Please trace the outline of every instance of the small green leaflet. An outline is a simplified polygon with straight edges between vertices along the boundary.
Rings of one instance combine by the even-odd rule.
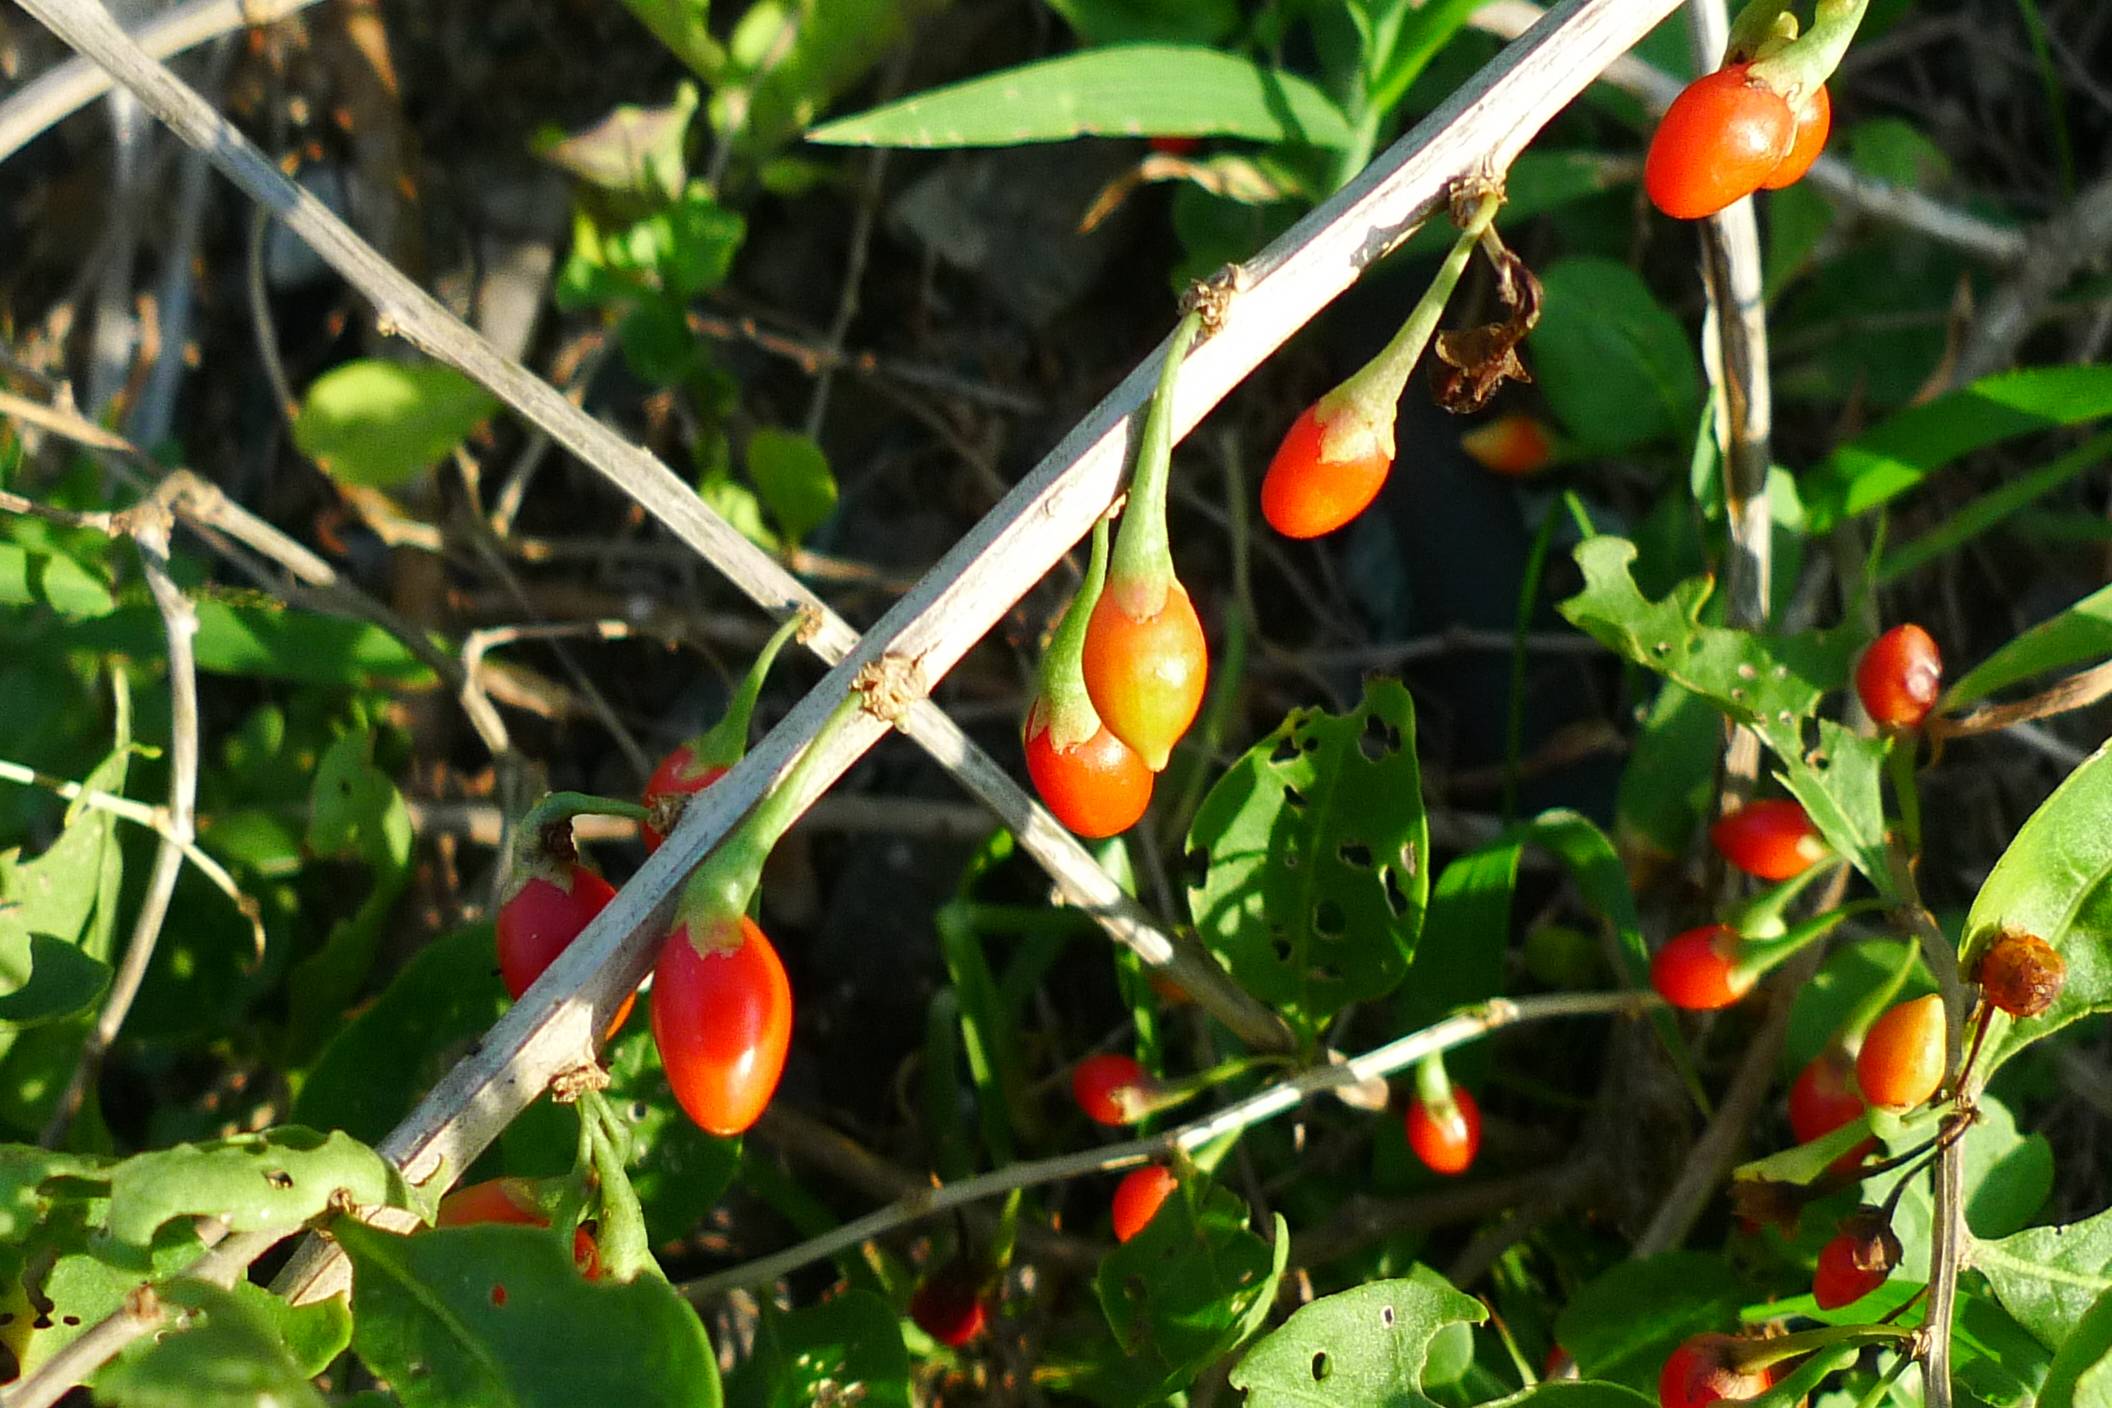
[[[1432,1342],[1448,1325],[1481,1323],[1488,1310],[1432,1273],[1405,1279],[1376,1281],[1323,1298],[1296,1311],[1283,1325],[1258,1343],[1232,1371],[1230,1383],[1248,1393],[1247,1408],[1287,1408],[1322,1403],[1340,1405],[1386,1405],[1390,1408],[1435,1408],[1420,1389]]]
[[[435,362],[403,363],[368,358],[347,363],[326,372],[311,385],[294,424],[295,444],[331,475],[343,482],[385,489],[408,482],[436,464],[497,408],[496,397],[452,368]]]

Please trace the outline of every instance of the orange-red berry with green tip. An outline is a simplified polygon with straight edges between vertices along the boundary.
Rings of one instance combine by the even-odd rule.
[[[1946,1071],[1946,1015],[1941,996],[1932,994],[1895,1005],[1879,1017],[1865,1036],[1857,1057],[1857,1078],[1862,1095],[1870,1105],[1900,1112],[1920,1106],[1936,1092]]]
[[[1121,603],[1124,592],[1112,582],[1095,606],[1083,645],[1082,672],[1091,702],[1107,730],[1136,753],[1151,772],[1162,771],[1200,709],[1208,677],[1208,652],[1201,624],[1187,591],[1176,581],[1170,581],[1160,609],[1148,617],[1133,617]]]
[[[1263,516],[1273,529],[1289,538],[1301,540],[1319,537],[1347,525],[1375,500],[1394,462],[1390,446],[1351,422],[1359,414],[1352,408],[1331,409],[1326,397],[1298,416],[1282,440],[1264,476],[1260,499]]]
[[[1419,1095],[1412,1098],[1405,1116],[1405,1135],[1410,1148],[1424,1164],[1434,1172],[1448,1176],[1462,1175],[1473,1164],[1481,1142],[1482,1120],[1478,1105],[1471,1093],[1459,1086],[1451,1087],[1453,1110],[1442,1115],[1432,1109]]]
[[[702,954],[690,940],[688,924],[678,925],[662,945],[651,993],[651,1028],[674,1095],[688,1116],[706,1132],[726,1138],[744,1132],[760,1117],[781,1079],[789,1046],[793,1005],[789,981],[779,955],[761,929],[744,916],[726,932],[725,942]]]
[[[1118,1185],[1110,1202],[1113,1230],[1118,1242],[1126,1243],[1146,1227],[1178,1185],[1175,1175],[1162,1165],[1152,1164],[1130,1171]]]
[[[1733,1360],[1744,1342],[1724,1334],[1703,1334],[1692,1337],[1676,1348],[1663,1364],[1658,1385],[1659,1408],[1702,1408],[1720,1401],[1736,1401],[1756,1397],[1771,1387],[1777,1376],[1776,1366],[1741,1368]]]
[[[1751,802],[1715,822],[1710,829],[1711,842],[1727,862],[1744,873],[1769,882],[1791,879],[1827,856],[1830,850],[1799,803],[1786,799],[1771,799]]]
[[[1940,652],[1933,638],[1919,625],[1907,622],[1882,633],[1864,652],[1855,670],[1855,684],[1861,704],[1874,722],[1888,728],[1916,728],[1924,721],[1940,699],[1943,666]]]
[[[1117,1053],[1101,1053],[1086,1058],[1073,1070],[1072,1091],[1079,1108],[1094,1122],[1111,1127],[1134,1123],[1144,1113],[1135,1106],[1151,1092],[1154,1082],[1133,1057]]]
[[[1669,1005],[1685,1010],[1715,1010],[1735,1004],[1749,992],[1757,979],[1737,971],[1739,936],[1726,925],[1716,924],[1689,929],[1673,937],[1653,955],[1651,966],[1652,986]]]
[[[495,922],[495,942],[502,980],[510,995],[517,1001],[615,896],[615,889],[600,875],[575,862],[569,866],[565,887],[541,875],[533,876],[502,904]],[[632,1010],[634,997],[626,997],[608,1026],[604,1040],[620,1030]]]
[[[1664,214],[1685,220],[1712,216],[1761,187],[1794,150],[1797,119],[1780,93],[1749,74],[1747,65],[1734,65],[1697,79],[1679,94],[1661,119],[1646,154],[1643,183],[1651,200]]]
[[[1153,794],[1155,775],[1135,752],[1102,725],[1090,738],[1067,749],[1054,744],[1052,729],[1031,715],[1023,743],[1028,773],[1045,805],[1067,829],[1090,840],[1113,836],[1129,829],[1145,814]]]

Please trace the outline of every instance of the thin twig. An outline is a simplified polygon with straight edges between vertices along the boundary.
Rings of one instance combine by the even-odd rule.
[[[2014,274],[1985,301],[1950,372],[1949,385],[1961,386],[2009,366],[2052,297],[2088,266],[2101,259],[2112,241],[2112,176],[2103,177],[2079,193],[2067,209],[2032,233]]]
[[[194,813],[199,767],[199,714],[193,643],[199,620],[189,600],[169,575],[170,520],[163,515],[142,517],[133,532],[147,583],[163,622],[167,643],[171,713],[169,801],[166,810],[167,831],[161,835],[132,933],[98,1019],[86,1037],[74,1071],[41,1137],[46,1148],[58,1145],[128,1015],[152,959],[187,850],[194,837]]]
[[[1099,1148],[1030,1161],[923,1190],[783,1252],[684,1284],[681,1289],[693,1302],[735,1288],[765,1285],[798,1268],[932,1215],[1017,1189],[1127,1168],[1198,1148],[1299,1107],[1309,1096],[1390,1076],[1430,1054],[1452,1049],[1505,1026],[1557,1017],[1637,1013],[1651,999],[1628,993],[1589,993],[1496,999],[1339,1063],[1316,1066],[1268,1086],[1214,1112],[1158,1134]]]
[[[2000,731],[2095,704],[2112,692],[2112,662],[2107,662],[2069,676],[2031,698],[2004,704],[1988,705],[1956,717],[1931,717],[1923,726],[1933,742]]]

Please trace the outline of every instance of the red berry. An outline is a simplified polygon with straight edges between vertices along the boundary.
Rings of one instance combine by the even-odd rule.
[[[1149,146],[1152,151],[1175,156],[1188,156],[1199,150],[1202,144],[1201,138],[1187,135],[1161,135],[1149,138]]]
[[[986,1326],[987,1313],[975,1276],[957,1263],[936,1273],[917,1288],[912,1297],[909,1311],[915,1323],[935,1340],[951,1348],[960,1348],[980,1334]]]
[[[1179,1183],[1171,1171],[1160,1165],[1148,1165],[1132,1171],[1123,1178],[1113,1194],[1111,1209],[1113,1229],[1118,1242],[1126,1242],[1143,1230]]]
[[[1739,1368],[1732,1361],[1732,1354],[1744,1342],[1724,1334],[1703,1334],[1692,1337],[1675,1349],[1664,1365],[1659,1378],[1658,1399],[1661,1408],[1701,1408],[1717,1401],[1750,1399],[1766,1391],[1778,1377],[1774,1366]]]
[[[695,1123],[711,1134],[728,1137],[744,1132],[762,1115],[782,1075],[791,1033],[792,996],[786,972],[770,940],[745,916],[726,936],[730,944],[699,954],[686,925],[678,925],[662,946],[651,994],[651,1027],[676,1100]]]
[[[1765,189],[1781,189],[1792,185],[1804,176],[1823,151],[1830,132],[1831,114],[1830,94],[1822,84],[1812,92],[1795,114],[1795,132],[1790,151],[1760,185]]]
[[[1754,801],[1714,822],[1709,832],[1713,844],[1728,863],[1747,874],[1768,881],[1786,880],[1799,874],[1828,855],[1828,847],[1800,805],[1791,799]]]
[[[1880,635],[1862,655],[1855,672],[1856,689],[1865,710],[1881,727],[1917,728],[1933,709],[1939,697],[1943,666],[1938,648],[1926,630],[1910,622],[1893,628]]]
[[[1687,1010],[1714,1010],[1733,1005],[1749,992],[1757,979],[1735,971],[1739,940],[1736,932],[1721,924],[1697,927],[1674,936],[1652,957],[1651,978],[1653,987],[1672,1006]]]
[[[565,948],[569,946],[614,896],[615,890],[603,877],[576,863],[570,867],[567,889],[539,876],[531,878],[501,906],[496,921],[496,945],[502,981],[513,998],[519,999]],[[609,1025],[604,1040],[620,1030],[632,1010],[634,997],[626,997]]]
[[[1142,1112],[1133,1108],[1133,1104],[1149,1093],[1153,1082],[1136,1060],[1126,1055],[1104,1053],[1088,1057],[1074,1069],[1072,1083],[1074,1097],[1081,1110],[1093,1121],[1108,1126],[1119,1126],[1131,1123],[1142,1117]]]
[[[2027,1018],[2042,1014],[2057,998],[2065,982],[2066,962],[2052,945],[2037,936],[2018,930],[2003,931],[1979,961],[1975,974],[1988,1003],[2014,1017]]]
[[[1670,104],[1653,137],[1645,160],[1644,185],[1654,205],[1674,218],[1695,219],[1713,215],[1757,189],[1793,151],[1797,123],[1786,101],[1770,87],[1749,77],[1746,65],[1735,65],[1695,80]]]
[[[1304,411],[1287,432],[1265,474],[1260,499],[1263,517],[1278,532],[1292,539],[1312,539],[1342,527],[1367,508],[1380,491],[1393,463],[1390,447],[1344,423],[1355,411],[1344,409],[1324,423],[1320,415],[1325,399]],[[1336,446],[1337,459],[1323,455],[1330,433],[1347,442],[1347,446]]]
[[[1160,772],[1200,709],[1208,674],[1207,649],[1199,619],[1184,587],[1171,581],[1161,609],[1150,618],[1135,618],[1120,605],[1120,584],[1111,582],[1094,609],[1084,642],[1082,664],[1088,695],[1107,730],[1138,754],[1150,771]]]
[[[442,1198],[435,1219],[435,1226],[455,1226],[479,1224],[504,1224],[549,1227],[549,1221],[521,1179],[500,1178],[455,1189]],[[598,1248],[592,1235],[583,1225],[574,1229],[573,1259],[588,1281],[599,1279],[601,1270]],[[495,1304],[503,1304],[503,1290],[495,1291]]]
[[[1411,1101],[1405,1116],[1405,1130],[1408,1143],[1421,1161],[1434,1172],[1450,1176],[1464,1173],[1473,1162],[1480,1144],[1482,1121],[1476,1100],[1464,1088],[1453,1086],[1451,1092],[1455,1109],[1448,1118],[1438,1118],[1419,1096]]]
[[[1863,1097],[1872,1105],[1897,1111],[1917,1107],[1934,1095],[1945,1074],[1946,1013],[1940,996],[1932,994],[1897,1004],[1878,1018],[1866,1035],[1857,1058],[1857,1077]]]
[[[1039,710],[1029,720],[1025,749],[1027,768],[1039,795],[1059,821],[1077,835],[1094,839],[1115,835],[1133,826],[1149,806],[1155,776],[1134,751],[1102,726],[1092,737],[1071,748],[1056,748],[1049,727],[1039,724]]]
[[[1520,414],[1504,416],[1463,434],[1460,439],[1461,448],[1483,467],[1495,473],[1517,477],[1529,476],[1548,466],[1553,457],[1553,441],[1546,427],[1531,417]]]
[[[1829,1240],[1818,1255],[1813,1284],[1813,1295],[1819,1309],[1830,1310],[1851,1304],[1872,1292],[1888,1279],[1888,1271],[1866,1269],[1856,1264],[1857,1240],[1851,1234],[1843,1233]]]
[[[696,766],[691,746],[686,743],[678,746],[663,758],[649,778],[641,799],[647,809],[657,814],[674,798],[694,795],[705,790],[729,769],[720,765]],[[641,825],[641,835],[648,855],[657,850],[666,837],[650,823]]]
[[[1850,1058],[1837,1046],[1829,1046],[1804,1067],[1793,1082],[1788,1095],[1788,1118],[1797,1143],[1808,1143],[1858,1119],[1866,1107],[1853,1079]]]

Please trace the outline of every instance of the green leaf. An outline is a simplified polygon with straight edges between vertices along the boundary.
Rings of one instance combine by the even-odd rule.
[[[1553,1380],[1486,1404],[1483,1408],[1647,1408],[1657,1400],[1653,1397],[1613,1383],[1584,1380]]]
[[[1029,64],[930,91],[818,127],[807,135],[817,143],[928,148],[1007,146],[1088,136],[1209,135],[1333,148],[1348,144],[1351,132],[1339,108],[1316,87],[1296,75],[1215,50],[1186,45],[1136,44],[1095,49]]]
[[[1691,1334],[1720,1329],[1732,1324],[1746,1296],[1741,1279],[1721,1257],[1682,1251],[1622,1262],[1579,1288],[1556,1318],[1555,1338],[1572,1355],[1585,1378],[1604,1379],[1645,1391],[1654,1389],[1658,1373],[1669,1351]]]
[[[1444,866],[1433,889],[1420,940],[1404,981],[1396,990],[1393,1006],[1396,1029],[1407,1032],[1427,1026],[1454,1010],[1501,993],[1522,842],[1514,836],[1458,858]],[[1446,1062],[1454,1077],[1473,1085],[1489,1063],[1486,1044],[1478,1043],[1454,1053]]]
[[[1967,1227],[1976,1239],[2005,1237],[2025,1227],[2036,1216],[2052,1191],[2055,1170],[2051,1146],[2043,1135],[2021,1133],[2009,1108],[2000,1099],[1984,1093],[1979,1099],[1979,1118],[1961,1141]],[[1933,1208],[1927,1180],[1912,1183],[1902,1196],[1893,1223],[1903,1249],[1902,1269],[1911,1277],[1927,1266]],[[1926,1139],[1927,1131],[1886,1140],[1887,1152],[1900,1155]],[[1889,1181],[1872,1186],[1890,1190]]]
[[[45,1223],[55,1203],[80,1195],[89,1181],[102,1179],[108,1160],[43,1149],[33,1145],[0,1143],[0,1246],[21,1241]]]
[[[798,542],[835,512],[839,489],[822,448],[810,436],[766,427],[750,435],[747,445],[747,470],[763,504],[777,522],[783,538],[792,543]]]
[[[1358,709],[1343,717],[1315,708],[1298,708],[1227,771],[1198,808],[1189,836],[1190,859],[1202,861],[1202,882],[1188,893],[1199,935],[1226,960],[1240,985],[1310,1034],[1347,1003],[1382,995],[1401,980],[1420,931],[1429,881],[1427,820],[1422,804],[1411,696],[1397,680],[1371,679]]]
[[[761,497],[752,489],[738,480],[729,468],[721,467],[709,471],[699,479],[698,492],[703,502],[750,541],[769,551],[775,551],[781,546],[777,537],[766,521]]]
[[[625,6],[681,61],[695,74],[708,82],[716,80],[723,66],[726,55],[708,29],[709,0],[622,0]]]
[[[1322,1298],[1294,1312],[1284,1324],[1254,1346],[1230,1374],[1231,1385],[1246,1391],[1248,1408],[1288,1408],[1292,1405],[1385,1405],[1389,1408],[1435,1408],[1420,1390],[1433,1339],[1450,1324],[1478,1324],[1487,1318],[1486,1308],[1433,1276],[1374,1282]]]
[[[1946,711],[1965,708],[1999,691],[2034,676],[2112,657],[2112,585],[2088,595],[2054,616],[2017,635],[1960,678],[1944,694],[1940,707]]]
[[[1803,486],[1813,534],[1825,533],[1839,518],[1863,513],[1886,502],[1967,453],[2030,432],[2087,422],[2112,414],[2112,366],[2062,366],[2000,373],[1898,413],[1842,446],[1804,478]]]
[[[695,85],[679,84],[673,103],[656,107],[619,105],[592,126],[570,135],[554,128],[539,135],[535,144],[538,153],[561,168],[603,189],[664,201],[674,200],[686,186],[685,150],[689,129],[700,99]]]
[[[2045,1382],[2036,1400],[2038,1408],[2112,1408],[2112,1292],[2107,1292],[2092,1305],[2057,1352]]]
[[[349,852],[367,864],[373,874],[353,915],[334,924],[322,946],[299,962],[291,976],[291,1011],[288,1027],[288,1050],[294,1063],[305,1062],[338,1028],[342,1014],[368,976],[395,905],[409,881],[412,830],[406,805],[390,778],[370,763],[374,740],[366,729],[355,729],[333,741],[317,766],[310,808],[309,846],[317,855],[332,856]]]
[[[2040,1016],[2018,1019],[1997,1012],[1987,1039],[1983,1069],[1990,1073],[2028,1044],[2087,1015],[2112,1009],[2112,753],[2102,747],[2071,774],[2021,827],[1979,890],[1964,925],[1966,955],[1975,955],[2003,928],[2021,929],[2052,944],[2067,962],[2067,980],[2053,1002]]]
[[[1525,344],[1526,356],[1547,398],[1575,442],[1595,452],[1620,450],[1655,441],[1684,441],[1691,432],[1703,402],[1703,384],[1691,338],[1676,317],[1660,304],[1639,275],[1624,263],[1595,256],[1559,259],[1540,272],[1544,298],[1541,321]]]
[[[902,41],[917,16],[943,8],[947,0],[754,0],[735,26],[729,42],[730,71],[716,86],[711,108],[714,124],[753,159],[769,154],[811,124],[817,115]]]
[[[137,1340],[96,1378],[96,1401],[124,1408],[322,1408],[323,1398],[308,1381],[312,1371],[295,1362],[272,1316],[245,1298],[202,1281],[179,1279],[155,1288],[161,1300],[188,1313],[181,1332]],[[343,1315],[342,1302],[332,1301],[339,1315]]]
[[[1240,1197],[1202,1177],[1184,1178],[1145,1229],[1104,1257],[1095,1280],[1098,1297],[1121,1354],[1121,1393],[1093,1392],[1104,1401],[1148,1401],[1189,1385],[1196,1373],[1240,1344],[1261,1325],[1271,1310],[1289,1252],[1289,1229],[1279,1214],[1275,1220],[1273,1247],[1249,1229],[1249,1211]]]
[[[11,906],[11,920],[27,931],[83,945],[92,955],[94,946],[83,939],[91,917],[96,912],[105,864],[120,860],[114,833],[116,819],[111,812],[75,803],[62,833],[43,853],[31,861],[11,861],[11,852],[0,851],[0,906]],[[131,752],[122,737],[117,746],[82,782],[87,790],[122,795]]]
[[[410,481],[437,463],[497,409],[496,397],[457,371],[440,363],[406,363],[366,358],[338,366],[311,383],[294,425],[295,444],[331,476],[349,483],[387,489]]]
[[[903,1342],[900,1317],[888,1303],[870,1291],[844,1290],[826,1302],[785,1313],[767,1311],[762,1319],[753,1362],[746,1372],[758,1375],[765,1389],[755,1401],[763,1408],[803,1408],[833,1401],[858,1404],[865,1408],[911,1408],[909,1356]]]
[[[23,1373],[30,1374],[110,1314],[117,1313],[145,1279],[176,1275],[194,1263],[204,1250],[189,1222],[172,1224],[159,1235],[146,1259],[128,1268],[114,1266],[96,1251],[109,1252],[85,1217],[97,1205],[75,1201],[38,1232],[27,1257],[22,1300],[14,1304],[27,1306],[26,1293],[33,1289],[37,1299],[26,1342],[17,1346]],[[9,1280],[0,1273],[0,1288]]]
[[[1913,540],[1886,551],[1874,575],[1875,586],[1882,587],[1955,550],[2074,479],[2103,465],[2112,455],[2112,434],[2101,434],[2043,466],[2014,477],[1977,496],[1937,526]]]
[[[650,1275],[625,1283],[590,1283],[578,1275],[557,1239],[536,1228],[487,1225],[435,1229],[404,1238],[341,1217],[335,1233],[354,1266],[354,1350],[373,1373],[389,1382],[408,1408],[575,1408],[584,1404],[622,1404],[629,1408],[716,1408],[722,1403],[715,1356],[698,1317],[667,1282]]]
[[[1999,1240],[1975,1243],[1972,1266],[1984,1275],[2004,1308],[2049,1349],[2057,1349],[2073,1332],[2096,1299],[2112,1291],[2112,1209],[2083,1221],[2055,1227],[2034,1227]]]
[[[491,926],[476,925],[441,935],[416,954],[381,994],[335,1032],[298,1089],[293,1109],[295,1119],[318,1127],[343,1129],[363,1139],[380,1140],[407,1113],[420,1094],[453,1064],[455,1057],[503,1014],[511,1001],[498,974]]]
[[[85,1010],[101,996],[111,980],[111,969],[67,941],[29,932],[12,909],[0,908],[0,1023],[18,1027],[48,1021]]]
[[[1050,0],[1050,5],[1088,44],[1107,45],[1155,41],[1211,44],[1223,39],[1241,20],[1237,0]]]
[[[1616,796],[1616,833],[1623,846],[1662,860],[1673,860],[1685,855],[1715,794],[1716,772],[1722,748],[1723,728],[1720,715],[1707,702],[1670,680],[1660,688],[1633,740]]]
[[[418,1209],[422,1200],[392,1164],[339,1130],[325,1135],[298,1125],[201,1144],[183,1144],[130,1157],[109,1170],[110,1201],[106,1226],[114,1239],[131,1247],[145,1247],[164,1223],[185,1215],[225,1217],[232,1231],[291,1230],[326,1211],[340,1192],[359,1205]]]
[[[44,605],[66,619],[77,620],[105,615],[115,608],[115,599],[102,578],[69,557],[60,554],[31,551],[13,544],[0,543],[0,606],[27,607]]]
[[[429,669],[396,638],[370,622],[331,616],[246,596],[238,602],[208,596],[194,602],[200,621],[194,648],[201,673],[284,680],[330,686],[348,686],[377,681],[427,686],[433,680]],[[158,613],[151,606],[126,606],[72,631],[75,647],[156,660],[165,656],[165,637]]]

